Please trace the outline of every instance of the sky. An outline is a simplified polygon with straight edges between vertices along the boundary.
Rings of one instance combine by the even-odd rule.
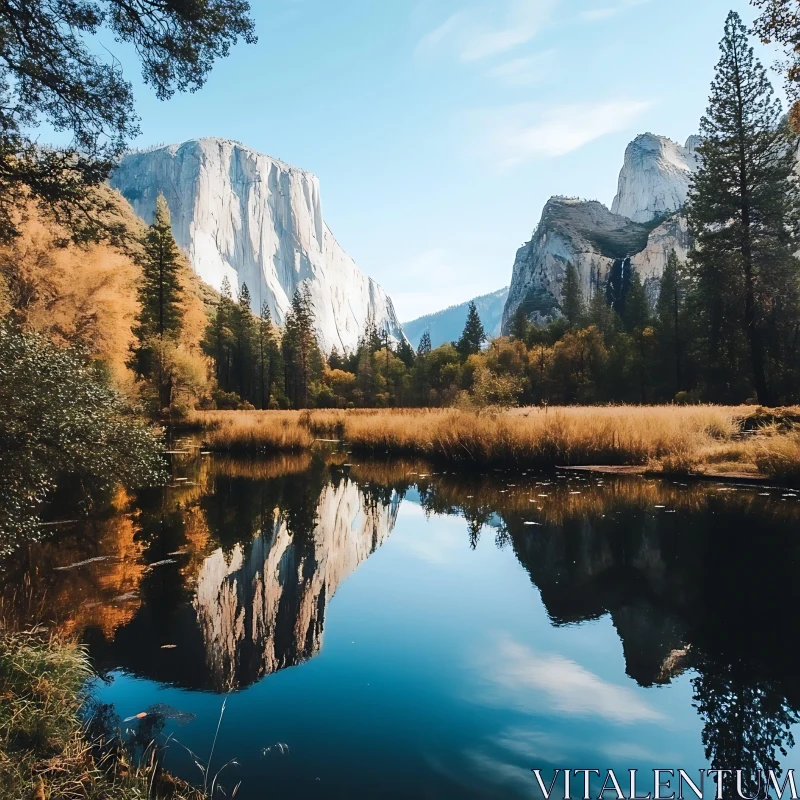
[[[529,240],[547,199],[556,194],[612,202],[626,144],[637,134],[649,131],[683,142],[696,131],[705,107],[726,14],[733,8],[749,23],[754,15],[747,0],[251,0],[260,42],[235,47],[227,59],[218,62],[203,89],[161,102],[139,80],[134,58],[113,45],[135,87],[142,132],[136,146],[178,142],[202,136],[228,137],[320,176],[323,215],[340,243],[362,269],[387,289],[403,322],[508,285],[517,248]],[[770,66],[776,55],[757,44],[756,53]],[[781,76],[772,74],[777,90]]]

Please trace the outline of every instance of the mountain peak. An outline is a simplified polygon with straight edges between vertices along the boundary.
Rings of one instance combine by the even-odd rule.
[[[626,148],[624,163],[619,177],[618,190],[611,207],[613,212],[627,217],[635,222],[646,223],[664,215],[674,213],[685,203],[691,178],[699,163],[699,157],[695,149],[701,140],[698,136],[690,136],[685,147],[668,138],[647,132],[638,136]]]

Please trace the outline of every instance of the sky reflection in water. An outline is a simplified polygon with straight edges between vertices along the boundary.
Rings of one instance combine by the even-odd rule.
[[[240,798],[285,797],[479,798],[537,796],[531,767],[647,768],[794,764],[789,744],[800,702],[796,614],[797,498],[779,489],[699,485],[578,474],[457,476],[410,463],[337,465],[335,457],[288,456],[265,462],[202,457],[178,459],[171,489],[116,498],[114,511],[58,541],[29,547],[10,565],[2,602],[21,619],[45,613],[59,628],[80,633],[107,682],[98,684],[98,698],[123,719],[160,703],[194,717],[190,720],[152,716],[140,736],[173,736],[165,763],[188,780],[200,777],[186,749],[207,756],[224,696],[229,695],[211,771],[236,758],[220,779],[230,789],[241,779]]]

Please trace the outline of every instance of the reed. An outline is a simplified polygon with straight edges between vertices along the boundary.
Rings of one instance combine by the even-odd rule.
[[[204,432],[204,444],[217,452],[276,452],[309,449],[315,440],[308,428],[300,424],[300,412],[290,412],[216,411],[214,412],[194,412],[188,421],[191,425],[200,427]]]
[[[43,800],[54,798],[61,800],[143,800],[157,798],[176,800],[202,800],[201,794],[152,766],[134,769],[114,760],[98,761],[95,743],[90,741],[81,715],[86,683],[93,676],[85,651],[74,643],[44,638],[39,634],[6,634],[0,636],[0,790],[0,798]]]
[[[616,466],[629,465],[676,474],[735,471],[743,474],[764,475],[795,480],[800,474],[800,446],[791,424],[781,424],[780,420],[796,418],[797,408],[771,412],[767,422],[762,409],[748,406],[633,406],[533,408],[478,413],[453,409],[326,410],[294,412],[205,412],[194,419],[205,426],[207,445],[221,451],[287,450],[309,448],[320,438],[341,438],[352,452],[420,458],[469,467],[540,467],[593,465]]]

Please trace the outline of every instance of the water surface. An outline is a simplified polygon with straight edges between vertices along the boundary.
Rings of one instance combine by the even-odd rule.
[[[175,458],[170,488],[116,497],[114,507],[99,519],[65,529],[57,539],[22,549],[4,568],[3,606],[20,621],[45,619],[86,642],[99,673],[97,713],[132,741],[168,743],[164,764],[187,780],[203,783],[190,752],[207,761],[219,724],[210,775],[232,760],[218,778],[229,793],[241,781],[238,798],[506,798],[539,796],[531,768],[606,768],[797,766],[793,742],[800,699],[798,652],[798,499],[793,492],[772,488],[605,477],[578,473],[454,475],[415,463],[346,463],[338,453],[239,461],[192,452]]]

